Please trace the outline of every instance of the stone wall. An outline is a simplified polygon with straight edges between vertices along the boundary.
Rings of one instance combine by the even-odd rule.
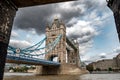
[[[11,4],[13,3],[8,1],[8,0],[0,0],[0,80],[2,80],[3,76],[5,61],[7,53],[7,49],[10,37],[12,26],[14,17],[16,13],[16,9],[17,10],[13,4]]]
[[[113,12],[114,17],[116,25],[116,28],[118,33],[119,41],[120,39],[120,0],[109,0],[108,2],[108,6]]]
[[[107,69],[111,68],[115,70],[116,70],[120,69],[120,54],[117,55],[117,56],[112,59],[108,59],[100,60],[96,62],[93,62],[88,65],[88,67],[92,67],[94,71],[95,70],[99,68],[101,70],[109,70]]]
[[[119,68],[120,70],[120,54],[118,55],[117,55],[116,59],[117,65]]]
[[[79,67],[81,66],[79,54],[79,44],[76,39],[76,43],[74,40],[68,40],[68,38],[66,38],[66,28],[64,24],[56,18],[53,22],[52,25],[47,25],[46,30],[46,37],[47,35],[46,45],[52,42],[56,39],[58,35],[62,34],[62,38],[61,39],[54,49],[53,50],[48,53],[50,54],[46,54],[45,57],[46,60],[52,60],[51,58],[55,57],[59,57],[58,58],[57,62],[64,63],[75,64]],[[69,47],[69,51],[68,49],[67,47]],[[73,48],[74,47],[76,48]]]
[[[109,59],[105,60],[97,61],[98,62],[94,63],[94,69],[95,71],[98,67],[100,70],[108,70],[110,68],[115,69],[116,67],[116,63],[114,63],[113,59]]]
[[[54,19],[53,23],[52,24],[52,25],[46,27],[46,37],[47,35],[46,45],[47,45],[52,42],[57,38],[57,36],[61,34],[62,36],[60,40],[53,50],[48,53],[50,54],[46,54],[45,57],[46,60],[50,60],[53,56],[54,59],[54,57],[58,57],[58,58],[57,62],[64,63],[66,63],[66,29],[65,25],[61,22],[60,23],[59,19]]]
[[[0,0],[0,41],[4,42],[5,43],[9,43],[9,39],[11,32],[13,21],[14,17],[16,13],[17,8],[16,10],[15,6],[12,6],[14,5],[10,2],[6,0],[2,0],[1,2]]]
[[[64,63],[66,64],[63,64],[59,66],[43,66],[39,67],[41,66],[37,67],[37,73],[35,74],[42,75],[50,75],[48,74],[52,75],[56,74],[54,75],[58,74],[60,75],[61,73],[61,75],[65,74],[69,75],[80,74],[84,74],[89,72],[85,69],[82,69],[77,66],[74,64],[70,64]]]

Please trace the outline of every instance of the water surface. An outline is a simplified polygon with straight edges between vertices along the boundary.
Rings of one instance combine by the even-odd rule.
[[[36,76],[32,73],[5,73],[4,78],[4,80],[120,80],[120,74],[91,74],[77,75],[58,75],[44,76]]]

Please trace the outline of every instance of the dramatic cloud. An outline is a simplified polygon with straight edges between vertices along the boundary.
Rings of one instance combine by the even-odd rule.
[[[92,9],[92,11],[95,7],[97,11],[98,6],[99,8],[101,7],[99,3],[98,5],[98,2],[94,0],[93,1],[85,0],[81,0],[79,1],[68,2],[53,4],[45,5],[32,7],[22,8],[19,9],[16,15],[14,23],[14,28],[25,29],[35,28],[36,32],[40,34],[44,33],[45,32],[45,28],[46,24],[51,22],[55,16],[57,16],[67,24],[67,27],[70,27],[74,24],[72,23],[67,23],[70,21],[74,18],[80,18],[88,13],[86,12]]]
[[[77,1],[67,2],[62,3],[52,4],[39,6],[23,8],[20,8],[17,13],[15,18],[14,25],[14,30],[19,29],[30,31],[31,31],[32,34],[36,34],[40,35],[45,33],[46,24],[51,24],[55,16],[56,16],[66,24],[67,33],[66,33],[69,38],[77,39],[80,45],[79,50],[80,48],[80,54],[82,54],[83,55],[88,49],[92,47],[93,41],[93,40],[95,36],[100,34],[100,28],[103,27],[104,23],[106,23],[109,18],[110,14],[111,16],[112,14],[108,12],[106,5],[106,0],[81,0]],[[30,45],[30,44],[26,42],[30,42],[30,35],[27,35],[27,41],[22,41],[20,42],[21,44],[24,43],[28,45]],[[16,43],[18,43],[14,41],[10,41],[14,43],[14,44]],[[103,57],[102,55],[101,57]],[[104,56],[105,58],[105,55]],[[87,58],[88,60],[88,57]]]
[[[71,38],[77,39],[80,44],[80,48],[79,46],[80,52],[82,54],[86,53],[85,52],[84,50],[85,50],[90,47],[91,47],[92,40],[95,35],[97,35],[97,33],[95,29],[94,30],[93,26],[91,26],[90,27],[89,22],[85,21],[79,21],[81,20],[77,21],[77,23],[72,26],[74,27],[68,27],[67,30],[67,35],[70,39]]]

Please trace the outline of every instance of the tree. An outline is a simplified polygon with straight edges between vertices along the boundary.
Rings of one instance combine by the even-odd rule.
[[[92,72],[93,70],[93,66],[87,65],[86,68],[88,71]]]
[[[96,68],[96,71],[101,71],[101,69],[100,68]]]
[[[13,67],[9,67],[9,70],[13,70]]]
[[[25,67],[22,67],[23,72],[27,72],[28,71],[28,67],[24,66]]]
[[[110,67],[109,66],[108,71],[111,71],[114,70]]]
[[[36,67],[32,66],[31,65],[30,69],[36,69]]]

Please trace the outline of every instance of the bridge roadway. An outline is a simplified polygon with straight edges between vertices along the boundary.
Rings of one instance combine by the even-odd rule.
[[[36,65],[49,66],[60,66],[60,63],[52,61],[42,60],[44,59],[31,58],[27,58],[14,56],[7,55],[6,63],[11,63],[24,64]]]

